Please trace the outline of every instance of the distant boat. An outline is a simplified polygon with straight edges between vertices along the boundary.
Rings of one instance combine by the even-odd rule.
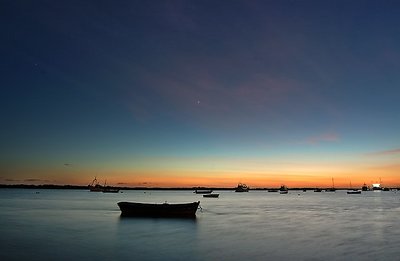
[[[245,184],[239,183],[235,190],[235,192],[247,192],[249,191],[249,187]]]
[[[213,192],[213,190],[209,189],[206,190],[202,189],[204,190],[198,189],[197,189],[192,193],[201,194],[209,194]]]
[[[213,194],[204,194],[203,197],[208,198],[218,198],[219,196],[219,194],[215,193]]]
[[[334,186],[334,180],[332,177],[332,187],[330,188],[328,188],[324,191],[327,192],[335,192],[336,190]]]
[[[361,194],[361,190],[353,189],[354,190],[349,190],[348,189],[347,194]]]
[[[322,189],[318,188],[314,189],[314,192],[322,192]]]
[[[105,181],[102,191],[104,193],[118,193],[119,191],[119,189],[109,186],[106,186],[106,181]]]
[[[173,204],[166,203],[158,204],[145,203],[127,202],[119,202],[117,203],[121,211],[121,216],[144,217],[170,217],[193,218],[196,216],[196,212],[199,206],[200,201],[191,203]]]
[[[96,176],[88,186],[90,192],[102,192],[103,190],[103,186],[101,186],[97,180]]]
[[[365,182],[362,187],[362,191],[369,191],[370,189],[366,184]]]
[[[379,183],[374,183],[376,184],[372,184],[372,190],[377,191],[383,190],[382,189],[381,184]]]
[[[279,190],[280,194],[288,194],[288,188],[284,185],[282,185]]]
[[[107,186],[109,187],[104,187],[102,191],[104,193],[118,193],[119,191],[119,189],[111,187]]]
[[[268,192],[278,192],[280,190],[276,189],[268,189]]]
[[[350,188],[347,192],[347,194],[361,194],[361,190],[356,189],[352,189],[352,185],[350,181]]]

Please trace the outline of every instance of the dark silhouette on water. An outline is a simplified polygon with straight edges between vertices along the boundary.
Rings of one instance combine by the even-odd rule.
[[[158,204],[145,203],[127,202],[119,202],[117,203],[121,211],[121,216],[128,217],[126,216],[135,217],[180,217],[193,218],[196,216],[196,212],[199,206],[200,201],[191,203],[173,204],[166,203]]]

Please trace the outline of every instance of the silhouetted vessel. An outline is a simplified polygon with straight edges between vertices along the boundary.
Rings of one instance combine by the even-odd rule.
[[[204,194],[203,197],[208,198],[218,198],[219,196],[220,195],[216,193],[213,193],[209,194]]]
[[[247,192],[249,191],[249,187],[245,184],[239,183],[235,190],[235,192]]]
[[[322,192],[322,189],[318,188],[314,189],[314,192]]]
[[[193,218],[196,216],[196,212],[199,206],[200,201],[191,203],[173,204],[166,203],[158,204],[145,203],[127,202],[119,202],[117,203],[121,211],[121,216],[142,217],[170,217]]]
[[[280,194],[288,194],[288,188],[284,185],[282,185],[279,190]]]
[[[88,185],[89,190],[92,192],[96,192],[111,193],[118,193],[119,191],[119,189],[110,186],[106,186],[106,182],[105,180],[104,186],[100,185],[96,177],[95,177],[91,183],[91,184]]]
[[[352,189],[352,185],[350,181],[350,188],[347,192],[347,194],[361,194],[361,190],[356,189]]]
[[[329,192],[335,192],[336,190],[334,186],[334,180],[332,177],[332,187],[330,188],[328,188],[324,191]]]
[[[213,190],[209,189],[196,189],[194,192],[194,193],[199,194],[209,194],[213,192]]]
[[[383,190],[382,189],[381,184],[379,183],[374,183],[376,184],[372,184],[372,190],[377,191]]]
[[[118,193],[119,191],[119,189],[108,186],[106,187],[104,187],[102,191],[104,193]]]
[[[362,187],[362,191],[369,191],[370,189],[366,184],[365,182]]]
[[[354,190],[349,190],[348,189],[347,194],[361,194],[361,190],[353,189]]]
[[[88,186],[90,192],[102,192],[103,190],[103,186],[99,184],[99,181],[98,183],[96,176]]]

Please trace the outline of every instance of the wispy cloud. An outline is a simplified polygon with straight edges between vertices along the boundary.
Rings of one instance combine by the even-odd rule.
[[[320,135],[309,137],[306,141],[306,143],[311,144],[318,144],[324,142],[336,142],[340,140],[339,136],[337,134],[333,133],[325,133]]]
[[[398,148],[396,149],[386,150],[373,152],[367,153],[364,155],[371,156],[380,156],[395,155],[399,154],[400,156],[400,148]]]

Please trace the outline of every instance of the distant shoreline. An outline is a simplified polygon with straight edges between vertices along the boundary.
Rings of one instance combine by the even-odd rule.
[[[76,185],[66,185],[44,184],[39,185],[29,184],[0,184],[0,189],[5,188],[37,189],[75,189],[88,190],[89,188],[88,186]],[[182,191],[187,190],[191,191],[197,189],[201,189],[222,190],[231,191],[237,189],[234,187],[229,188],[225,187],[126,187],[114,186],[112,187],[121,190],[177,190]],[[299,187],[295,188],[290,188],[287,190],[302,190],[313,191],[316,187]],[[271,186],[271,188],[252,188],[249,190],[256,191],[265,191],[273,189],[278,189]],[[389,187],[390,191],[394,189],[400,190],[400,187]],[[336,190],[348,190],[352,188],[336,188]],[[320,187],[321,190],[325,190],[331,187]]]

